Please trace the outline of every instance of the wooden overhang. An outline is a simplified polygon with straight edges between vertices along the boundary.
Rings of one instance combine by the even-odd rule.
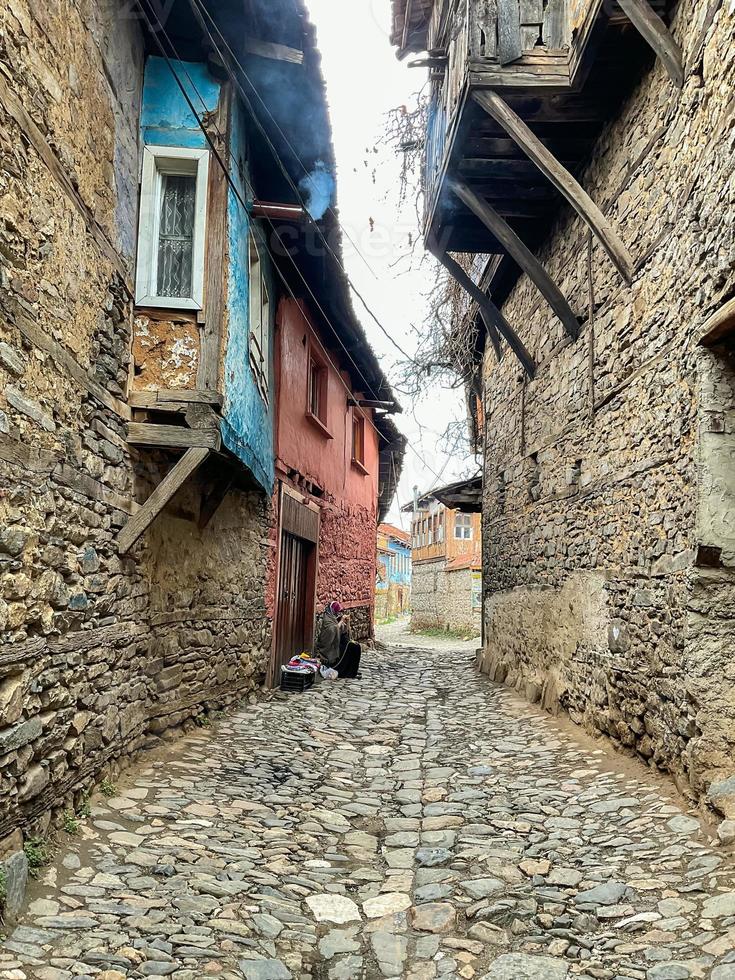
[[[478,475],[470,479],[456,482],[432,491],[434,497],[447,508],[465,513],[482,513],[482,476]]]
[[[594,202],[578,180],[606,121],[612,117],[646,66],[657,56],[670,76],[673,91],[684,83],[681,54],[664,21],[646,0],[622,0],[618,6],[594,0],[436,0],[418,24],[416,9],[408,0],[394,0],[394,26],[411,11],[410,39],[422,39],[430,56],[432,93],[425,166],[426,207],[425,230],[427,246],[440,260],[449,253],[488,254],[491,273],[481,287],[497,311],[520,274],[527,274],[554,311],[570,338],[578,334],[576,314],[535,256],[564,200],[571,205],[586,223],[625,282],[632,282],[636,259],[627,250],[618,230],[604,213],[604,202]],[[462,282],[489,324],[489,337],[496,345],[495,331],[509,340],[496,317],[475,295],[480,284]],[[518,349],[517,336],[512,346],[532,378],[535,367]]]

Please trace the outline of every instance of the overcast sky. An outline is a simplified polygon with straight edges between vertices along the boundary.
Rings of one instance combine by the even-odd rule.
[[[316,27],[328,92],[338,169],[338,201],[341,223],[357,249],[345,240],[346,267],[350,278],[388,332],[410,355],[415,353],[426,316],[426,296],[433,259],[420,260],[424,248],[416,249],[413,263],[408,260],[410,234],[415,239],[419,231],[412,202],[398,215],[400,162],[384,148],[375,145],[385,131],[386,113],[398,106],[415,104],[415,95],[427,79],[424,69],[411,69],[397,60],[389,39],[390,0],[306,0]],[[440,437],[450,419],[464,417],[464,402],[457,392],[436,391],[416,404],[398,394],[405,413],[395,419],[410,441],[398,498],[402,505],[410,500],[414,483],[424,490],[437,483],[437,474],[442,484],[466,473],[472,462],[462,452],[448,455]],[[355,296],[354,307],[389,378],[394,382],[401,355],[388,341]],[[402,520],[395,505],[388,520],[400,525]]]

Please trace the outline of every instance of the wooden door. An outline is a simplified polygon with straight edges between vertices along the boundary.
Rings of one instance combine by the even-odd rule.
[[[280,583],[278,601],[277,626],[277,645],[276,664],[277,670],[295,655],[303,652],[309,640],[307,628],[309,617],[313,611],[313,596],[309,596],[309,560],[313,545],[309,542],[285,531],[282,533]]]

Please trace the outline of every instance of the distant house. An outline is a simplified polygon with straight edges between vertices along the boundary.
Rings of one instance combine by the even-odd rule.
[[[404,507],[404,512],[411,512],[412,568],[411,625],[413,629],[435,628],[478,635],[481,630],[481,518],[479,514],[448,507],[440,500],[441,490],[435,490],[422,496],[416,495],[414,502]]]
[[[409,611],[410,605],[412,571],[411,538],[410,534],[390,524],[382,524],[378,526],[377,543],[377,569],[375,591],[375,620],[378,624]]]

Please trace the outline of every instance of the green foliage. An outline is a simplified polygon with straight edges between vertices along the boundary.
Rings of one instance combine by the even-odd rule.
[[[49,864],[52,856],[48,842],[40,838],[31,838],[24,843],[24,850],[28,863],[31,876],[37,877],[39,869]]]
[[[77,835],[79,831],[80,827],[78,819],[72,811],[66,811],[63,816],[62,825],[65,832],[71,835]]]
[[[88,793],[84,793],[81,798],[78,808],[78,817],[87,818],[91,816],[91,807]]]
[[[207,728],[211,726],[211,721],[209,715],[201,715],[194,718],[193,721],[198,727]]]
[[[101,781],[99,787],[100,791],[105,798],[110,798],[115,796],[117,791],[115,785],[107,777]]]
[[[0,921],[2,920],[2,916],[7,896],[7,879],[5,870],[0,867]]]

